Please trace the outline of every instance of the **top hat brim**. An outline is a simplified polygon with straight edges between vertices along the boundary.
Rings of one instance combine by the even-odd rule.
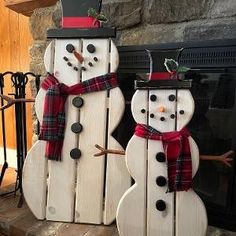
[[[49,29],[47,32],[47,38],[51,39],[54,38],[62,39],[77,38],[115,38],[116,36],[116,29],[114,28],[103,27],[101,28],[67,28],[53,29]]]
[[[145,90],[166,89],[190,89],[192,86],[192,82],[190,81],[182,81],[174,79],[170,80],[159,80],[141,81],[135,81],[135,89],[140,90]]]

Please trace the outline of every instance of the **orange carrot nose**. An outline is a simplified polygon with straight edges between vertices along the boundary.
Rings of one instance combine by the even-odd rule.
[[[162,107],[159,107],[158,111],[159,109],[159,112],[163,112],[162,113],[166,111],[164,110],[166,110],[164,106],[160,106]]]
[[[84,60],[83,56],[79,53],[74,50],[73,53],[74,55],[81,64]]]

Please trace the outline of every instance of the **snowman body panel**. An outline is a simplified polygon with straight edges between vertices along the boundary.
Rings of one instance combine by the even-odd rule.
[[[164,153],[164,147],[162,141],[141,138],[134,135],[130,141],[127,148],[126,162],[128,170],[136,183],[125,193],[120,202],[117,212],[117,220],[119,232],[121,236],[135,236],[134,229],[140,226],[140,218],[144,218],[145,233],[139,235],[152,236],[203,236],[206,234],[207,222],[205,207],[200,199],[193,190],[173,193],[168,192],[167,184],[168,178],[167,167],[167,163],[157,161],[157,154]],[[194,109],[194,102],[190,92],[183,89],[157,89],[153,90],[137,90],[132,100],[132,113],[134,118],[137,123],[148,125],[161,132],[169,132],[182,129],[191,119]],[[193,139],[189,137],[189,142],[192,161],[192,176],[194,177],[197,171],[199,163],[199,154],[197,146]],[[137,162],[142,161],[143,159],[140,142],[134,142],[138,139],[142,139],[147,152],[146,156],[147,160],[143,167],[137,166]],[[143,216],[137,216],[137,211],[133,205],[134,201],[136,207],[145,205]],[[160,200],[165,202],[165,209],[161,211],[157,209],[156,204]],[[137,197],[144,194],[143,201],[147,202],[141,202],[137,206]],[[144,188],[138,194],[139,184]],[[139,183],[140,179],[146,179],[146,183]],[[184,110],[184,114],[180,114],[180,110]],[[158,180],[162,179],[161,185]],[[171,94],[172,99],[169,98]],[[139,172],[140,169],[144,170]]]
[[[77,146],[77,142],[78,138],[76,134],[71,131],[71,126],[75,123],[77,123],[79,118],[78,109],[72,105],[72,101],[75,96],[68,96],[65,106],[66,122],[63,146],[61,155],[62,159],[62,162],[58,162],[49,160],[48,163],[48,171],[49,175],[48,182],[48,186],[46,218],[48,220],[68,222],[72,222],[74,218],[74,205],[75,197],[74,191],[75,187],[76,165],[75,161],[67,154]],[[51,58],[51,65],[49,66],[54,68],[54,73],[59,81],[69,86],[80,82],[80,74],[67,65],[63,59],[64,56],[68,57],[72,64],[78,67],[78,63],[74,57],[67,52],[66,47],[67,43],[73,44],[78,52],[81,52],[82,46],[81,40],[55,40],[54,58]]]
[[[42,141],[37,141],[34,145],[28,152],[23,169],[23,174],[22,178],[23,180],[22,185],[23,189],[24,197],[30,209],[36,218],[40,220],[44,220],[46,216],[46,208],[47,194],[46,196],[47,188],[48,162],[46,159],[41,157],[45,155],[46,142]]]
[[[66,118],[65,137],[62,150],[62,162],[48,161],[42,155],[43,151],[37,153],[38,149],[43,150],[45,147],[45,141],[39,141],[35,144],[38,148],[34,148],[28,154],[25,162],[24,171],[23,187],[26,200],[30,208],[37,218],[56,221],[88,223],[101,224],[99,223],[109,224],[115,219],[116,209],[120,198],[130,185],[130,178],[125,165],[125,161],[117,157],[113,158],[110,164],[105,162],[105,157],[95,158],[93,156],[97,151],[94,145],[99,144],[105,147],[106,141],[110,148],[117,148],[122,149],[111,134],[120,121],[124,107],[124,98],[119,88],[115,88],[109,91],[103,91],[75,96],[68,96],[65,106]],[[48,46],[44,59],[47,70],[55,75],[59,81],[69,86],[73,85],[86,80],[115,71],[118,66],[118,53],[113,42],[109,39],[91,39],[65,40],[57,39]],[[41,123],[43,116],[43,102],[46,94],[46,90],[40,89],[36,99],[36,113]],[[41,187],[45,191],[32,195],[31,190],[33,186],[30,180],[38,168],[37,165],[43,166],[44,171],[43,178],[39,175],[35,177],[36,181],[33,183]],[[82,53],[84,60],[83,64],[80,66],[77,61],[73,54],[69,54],[66,50],[67,44],[73,44],[77,52]],[[81,152],[81,158],[78,160],[73,160],[70,156],[71,149],[79,148]],[[83,107],[79,109],[73,105],[73,100],[78,96],[83,99],[84,103]],[[72,132],[72,125],[79,123],[83,126],[83,130],[79,134]],[[75,71],[72,67],[67,66],[63,58],[65,55],[73,65],[78,67],[79,71]],[[96,52],[92,54],[87,51],[87,46],[92,43],[96,48]],[[81,71],[81,66],[86,67],[86,71]],[[105,170],[109,174],[104,185],[106,175]],[[98,60],[95,64],[94,60],[95,56]],[[33,206],[36,200],[39,204]],[[91,62],[93,62],[92,66],[87,65]],[[102,208],[105,200],[105,209]],[[104,198],[103,192],[107,193]]]

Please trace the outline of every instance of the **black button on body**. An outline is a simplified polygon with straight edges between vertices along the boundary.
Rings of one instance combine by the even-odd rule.
[[[151,95],[150,98],[151,101],[153,102],[157,100],[157,96],[155,95]]]
[[[166,210],[166,203],[162,200],[158,200],[156,203],[156,207],[158,211],[162,211]]]
[[[166,160],[165,153],[161,152],[160,152],[156,154],[156,160],[159,162],[165,162]]]
[[[165,186],[167,183],[167,181],[165,177],[163,176],[158,176],[156,179],[156,184],[161,187]]]
[[[81,124],[77,123],[74,123],[71,127],[72,132],[76,133],[80,133],[81,132],[83,128]]]
[[[67,52],[72,53],[73,53],[73,52],[75,49],[73,45],[72,44],[68,44],[66,47]]]
[[[81,156],[81,151],[79,149],[75,148],[76,149],[72,149],[70,153],[71,158],[75,160],[79,159]]]
[[[94,53],[96,50],[95,46],[93,44],[89,44],[87,47],[88,52],[90,53]]]
[[[176,100],[176,96],[174,94],[170,94],[172,95],[169,95],[169,101],[175,101]]]
[[[72,104],[76,107],[79,108],[83,106],[84,102],[82,98],[80,97],[76,97],[72,100]]]
[[[184,110],[180,110],[179,113],[182,115],[185,113]]]

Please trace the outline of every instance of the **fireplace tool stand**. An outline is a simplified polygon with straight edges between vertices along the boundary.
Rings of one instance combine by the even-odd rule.
[[[26,126],[27,128],[26,119],[26,102],[34,102],[34,99],[26,99],[26,95],[25,90],[29,80],[29,76],[34,77],[37,89],[38,91],[40,80],[40,75],[36,75],[30,72],[26,73],[18,72],[15,73],[11,72],[5,72],[4,74],[0,73],[0,95],[1,111],[2,139],[3,151],[4,163],[0,175],[0,187],[8,167],[7,156],[7,148],[6,125],[6,121],[5,110],[14,105],[15,116],[16,138],[16,143],[17,173],[15,188],[13,191],[7,192],[0,195],[1,196],[5,196],[11,194],[17,195],[16,194],[18,190],[20,193],[20,198],[18,203],[18,207],[21,207],[23,203],[22,180],[22,171],[25,158],[27,154],[27,137]],[[13,88],[14,88],[14,93],[6,95],[4,95],[4,77],[10,75]],[[13,96],[13,98],[9,97],[9,96]]]

